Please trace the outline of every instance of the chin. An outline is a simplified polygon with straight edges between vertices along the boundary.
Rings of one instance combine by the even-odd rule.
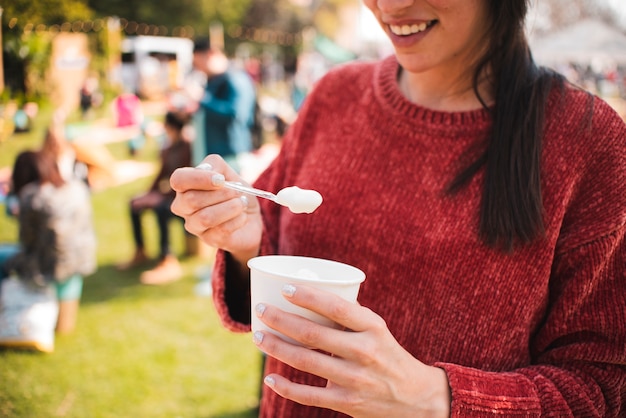
[[[404,53],[396,51],[396,57],[398,62],[403,69],[409,72],[414,73],[420,73],[428,70],[433,68],[432,62],[422,55],[414,53]]]

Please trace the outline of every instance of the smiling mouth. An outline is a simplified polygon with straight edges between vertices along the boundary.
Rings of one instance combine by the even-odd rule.
[[[422,32],[434,25],[438,20],[433,20],[428,22],[424,22],[420,24],[404,25],[389,25],[390,30],[394,35],[401,36],[407,36]]]

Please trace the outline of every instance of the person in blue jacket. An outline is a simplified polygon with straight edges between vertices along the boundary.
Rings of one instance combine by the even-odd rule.
[[[195,165],[199,164],[207,154],[217,154],[237,168],[237,156],[243,153],[250,152],[253,147],[251,132],[255,119],[256,93],[255,85],[249,75],[244,70],[234,67],[221,49],[211,45],[209,38],[199,38],[194,42],[193,63],[195,69],[206,75],[206,83],[204,93],[198,104],[198,108],[194,116],[194,125],[196,129],[196,137],[193,144],[192,158]]]

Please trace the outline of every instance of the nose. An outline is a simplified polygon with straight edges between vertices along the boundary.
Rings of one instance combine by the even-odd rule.
[[[413,4],[414,0],[376,0],[376,4],[378,8],[382,13],[387,14],[392,14],[407,8]]]

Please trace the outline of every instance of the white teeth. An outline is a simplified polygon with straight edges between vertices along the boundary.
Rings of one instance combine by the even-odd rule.
[[[396,35],[404,35],[404,36],[413,34],[418,33],[424,31],[428,27],[428,23],[420,23],[422,24],[402,25],[389,25],[391,32]]]

